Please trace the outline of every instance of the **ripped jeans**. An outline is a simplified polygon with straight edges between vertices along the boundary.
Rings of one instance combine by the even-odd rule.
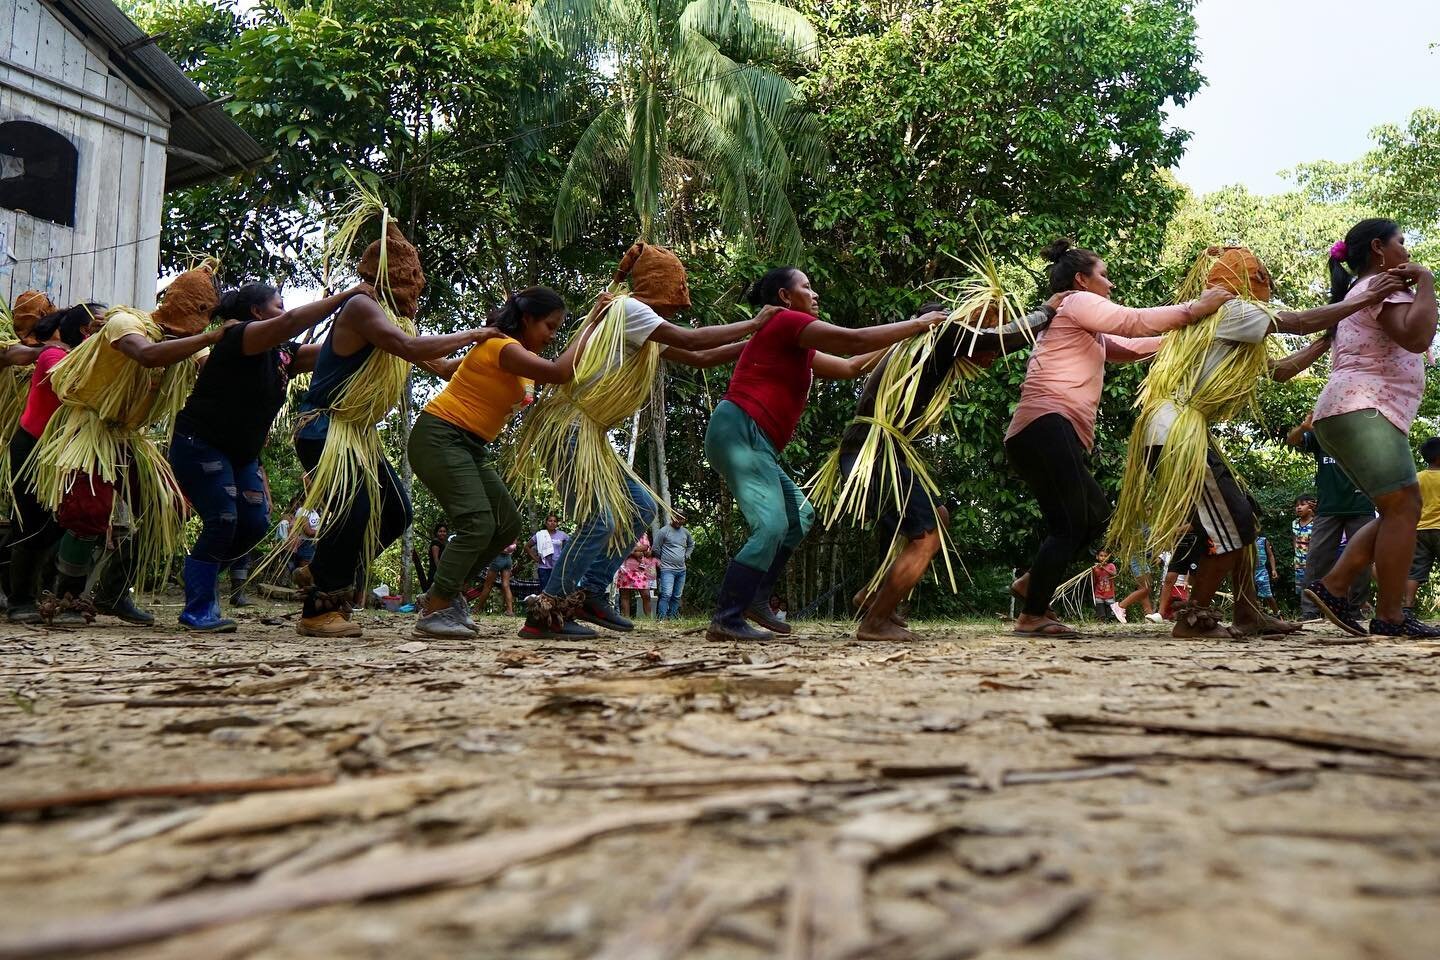
[[[201,439],[176,432],[170,447],[169,460],[184,495],[203,520],[202,530],[190,554],[196,560],[225,564],[246,556],[265,536],[269,527],[269,513],[258,461],[236,463]]]

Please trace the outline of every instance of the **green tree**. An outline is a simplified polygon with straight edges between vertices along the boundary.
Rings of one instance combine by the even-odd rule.
[[[817,41],[808,19],[784,5],[763,0],[537,0],[531,16],[537,38],[549,48],[551,71],[533,106],[535,119],[544,124],[584,121],[584,129],[570,154],[556,200],[552,224],[554,241],[562,246],[579,238],[615,195],[616,185],[625,182],[642,239],[674,241],[694,235],[697,223],[718,225],[723,236],[762,239],[790,257],[802,247],[800,229],[787,195],[792,176],[821,174],[825,155],[813,119],[797,105],[794,83],[769,65],[799,66],[814,60]],[[591,91],[578,112],[572,98],[577,88]]]

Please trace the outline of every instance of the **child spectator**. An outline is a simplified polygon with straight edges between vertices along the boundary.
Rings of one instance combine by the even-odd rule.
[[[1278,604],[1273,594],[1272,581],[1278,578],[1273,554],[1268,543],[1268,538],[1262,535],[1256,537],[1256,567],[1254,572],[1257,595],[1271,613],[1279,615]]]
[[[1416,544],[1405,596],[1405,609],[1413,612],[1419,587],[1427,582],[1433,566],[1440,557],[1440,437],[1432,437],[1421,444],[1420,453],[1427,467],[1417,475],[1422,499],[1422,511],[1417,527]]]
[[[1106,619],[1107,610],[1117,622],[1126,622],[1125,612],[1116,601],[1116,582],[1117,568],[1110,560],[1109,552],[1102,549],[1096,555],[1096,562],[1091,570],[1092,589],[1097,616],[1102,620]]]

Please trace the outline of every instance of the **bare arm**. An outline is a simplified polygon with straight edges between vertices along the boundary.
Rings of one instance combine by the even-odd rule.
[[[235,321],[230,321],[222,326],[191,336],[163,341],[156,344],[140,333],[128,334],[111,343],[112,347],[143,367],[152,368],[171,366],[188,358],[205,348],[219,342],[225,330],[234,325]]]
[[[575,350],[569,347],[557,360],[552,361],[531,352],[517,342],[505,344],[500,353],[498,363],[501,369],[516,376],[528,378],[538,384],[561,384],[570,382],[574,378]]]
[[[1415,299],[1409,303],[1386,303],[1381,310],[1378,322],[1392,340],[1411,353],[1425,353],[1434,341],[1437,327],[1437,306],[1433,274],[1425,268],[1412,262],[1390,272],[1415,285]]]
[[[1290,334],[1308,334],[1332,328],[1342,320],[1361,309],[1381,302],[1391,295],[1405,288],[1405,282],[1396,274],[1388,273],[1379,277],[1373,285],[1362,296],[1304,311],[1280,311],[1276,317],[1275,328],[1278,332]]]
[[[1277,382],[1286,382],[1304,371],[1328,351],[1332,342],[1330,337],[1326,336],[1315,339],[1299,350],[1278,361],[1272,362],[1270,366],[1270,377]]]
[[[1161,347],[1162,338],[1157,336],[1136,338],[1109,335],[1105,335],[1102,339],[1105,352],[1105,361],[1115,363],[1139,362],[1153,357]]]
[[[746,343],[742,341],[698,351],[674,348],[667,349],[661,356],[666,360],[701,369],[706,369],[735,362],[743,351]]]
[[[313,372],[321,350],[321,343],[304,344],[300,347],[292,361],[291,370],[291,375]]]
[[[848,328],[817,320],[808,324],[798,335],[796,341],[800,346],[831,354],[865,354],[888,347],[895,343],[923,332],[946,318],[945,312],[937,311],[915,319],[861,328]]]
[[[379,349],[412,363],[417,363],[444,357],[471,344],[482,342],[500,333],[493,328],[470,329],[444,335],[410,335],[391,322],[373,298],[357,296],[348,301],[340,315],[349,322],[351,330]]]
[[[288,341],[341,308],[350,297],[362,294],[373,298],[375,294],[373,287],[363,281],[344,291],[301,306],[270,319],[248,323],[242,335],[242,352],[247,355],[257,355]]]
[[[821,352],[816,352],[812,360],[812,369],[816,375],[826,379],[837,380],[853,380],[859,378],[871,370],[887,352],[887,348],[848,358],[844,358]]]
[[[1292,428],[1287,432],[1286,439],[1287,444],[1299,448],[1303,446],[1305,434],[1312,429],[1312,423],[1311,418],[1307,417],[1306,421]]]
[[[738,342],[759,330],[781,307],[765,306],[749,320],[734,323],[696,327],[681,326],[665,322],[656,327],[649,339],[666,346],[692,352],[698,352]]]
[[[422,361],[419,365],[446,381],[451,380],[463,361],[463,357],[453,357],[426,361]]]
[[[3,352],[3,361],[0,366],[26,366],[33,365],[44,348],[43,346],[31,346],[17,342],[6,348]]]

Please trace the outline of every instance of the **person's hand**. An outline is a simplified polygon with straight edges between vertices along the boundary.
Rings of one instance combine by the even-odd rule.
[[[1402,282],[1407,287],[1423,281],[1433,282],[1433,276],[1430,270],[1419,264],[1412,261],[1397,267],[1387,270],[1384,276],[1391,276],[1398,277]],[[1377,284],[1382,281],[1376,280]]]
[[[467,331],[469,341],[473,344],[478,344],[500,336],[506,335],[496,327],[483,327],[481,328],[475,328]]]
[[[373,285],[364,281],[359,281],[343,292],[342,296],[348,298],[353,296],[362,295],[378,301],[379,297],[377,292]]]
[[[1190,303],[1189,308],[1191,322],[1210,316],[1220,309],[1224,304],[1236,298],[1236,294],[1222,287],[1210,287],[1203,291],[1200,297]]]
[[[599,295],[586,317],[585,324],[592,324],[598,321],[605,311],[614,300],[615,296],[607,291]]]
[[[918,332],[923,332],[947,320],[950,315],[948,311],[940,310],[936,310],[922,315],[914,319]]]
[[[768,322],[784,308],[773,305],[767,305],[760,308],[760,309],[750,321],[755,324],[756,332],[763,328]]]
[[[1063,303],[1074,291],[1063,291],[1053,295],[1045,302],[1044,306],[1056,312]]]
[[[240,321],[233,319],[227,319],[218,326],[211,329],[208,334],[208,341],[210,345],[218,344],[228,329],[237,325]]]

